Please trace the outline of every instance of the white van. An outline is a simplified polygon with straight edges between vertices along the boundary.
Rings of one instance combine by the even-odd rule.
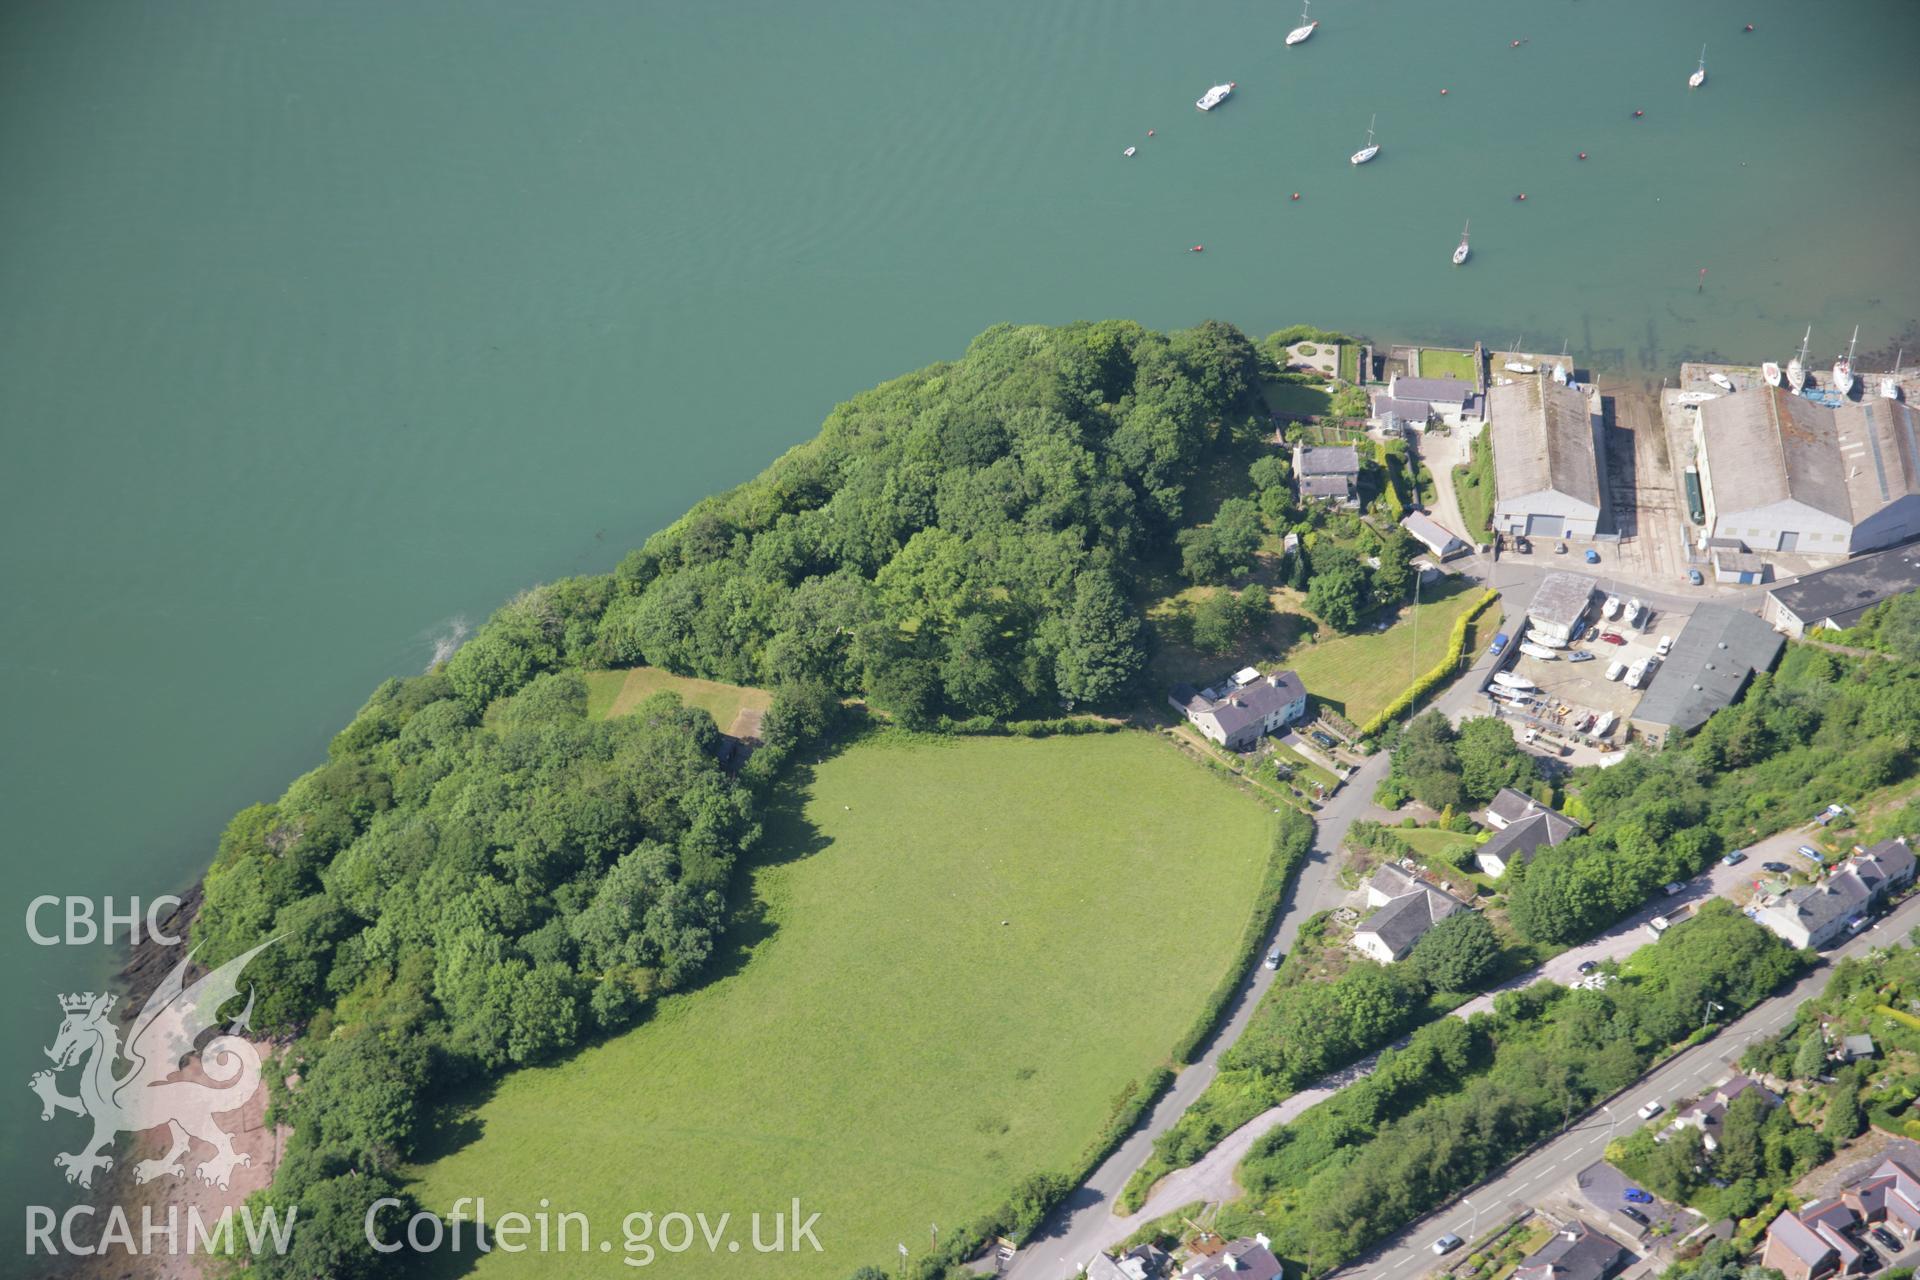
[[[1627,671],[1627,663],[1616,659],[1606,668],[1605,678],[1610,681],[1619,681]]]

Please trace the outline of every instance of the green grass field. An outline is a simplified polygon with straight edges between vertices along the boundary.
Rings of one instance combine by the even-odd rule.
[[[1422,348],[1420,355],[1421,376],[1428,378],[1443,378],[1450,377],[1471,382],[1476,377],[1471,354],[1464,352]]]
[[[647,1024],[556,1066],[513,1074],[471,1116],[472,1141],[417,1171],[421,1201],[444,1213],[458,1196],[486,1196],[488,1217],[539,1206],[585,1212],[615,1251],[590,1263],[570,1254],[487,1255],[470,1272],[474,1277],[620,1275],[620,1219],[630,1211],[732,1213],[735,1239],[748,1240],[746,1214],[784,1210],[797,1195],[826,1252],[713,1258],[699,1250],[657,1258],[649,1271],[671,1276],[749,1275],[784,1280],[841,1280],[861,1264],[894,1265],[896,1241],[924,1249],[930,1224],[956,1225],[996,1205],[1020,1177],[1073,1165],[1125,1086],[1159,1064],[1228,965],[1269,852],[1271,813],[1152,735],[1135,732],[1073,738],[918,740],[883,734],[854,745],[788,786],[789,809],[769,814],[747,922],[709,985],[664,1001]]]
[[[1265,400],[1270,412],[1297,415],[1324,415],[1329,411],[1330,395],[1318,387],[1263,378],[1262,387]]]
[[[1342,380],[1349,383],[1357,383],[1359,379],[1359,363],[1360,347],[1353,343],[1342,343],[1339,352],[1339,373]]]
[[[588,672],[588,718],[601,719],[630,713],[645,698],[664,689],[677,693],[685,704],[708,711],[723,732],[728,730],[742,710],[764,712],[770,704],[770,694],[761,690],[676,675],[657,668],[639,667],[630,669]]]
[[[1362,724],[1447,654],[1450,631],[1455,619],[1470,608],[1480,593],[1462,579],[1448,579],[1426,591],[1447,591],[1441,598],[1424,600],[1418,608],[1417,628],[1414,606],[1404,606],[1386,632],[1367,630],[1344,636],[1323,629],[1314,640],[1304,637],[1282,655],[1281,664],[1296,669],[1310,693],[1357,724]]]
[[[1394,833],[1424,858],[1438,858],[1451,863],[1458,852],[1474,845],[1474,837],[1438,828],[1426,828],[1406,829],[1395,828]]]

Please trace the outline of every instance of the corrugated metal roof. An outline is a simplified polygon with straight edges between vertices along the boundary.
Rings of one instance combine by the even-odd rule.
[[[1489,391],[1489,429],[1493,446],[1497,491],[1502,501],[1551,490],[1588,505],[1598,512],[1603,502],[1587,393],[1542,377],[1527,376]]]

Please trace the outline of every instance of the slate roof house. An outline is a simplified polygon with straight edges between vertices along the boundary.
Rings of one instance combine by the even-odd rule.
[[[1293,469],[1301,499],[1327,499],[1347,507],[1358,507],[1360,462],[1354,446],[1318,446],[1294,445]]]
[[[1168,1254],[1151,1244],[1141,1244],[1116,1256],[1101,1252],[1096,1253],[1084,1269],[1085,1280],[1158,1280],[1165,1275],[1171,1259]]]
[[[1739,541],[1752,550],[1840,556],[1883,547],[1920,533],[1920,418],[1907,403],[1870,396],[1832,408],[1776,387],[1758,385],[1701,404],[1695,432],[1708,536]]]
[[[1427,412],[1418,414],[1416,420],[1424,426],[1430,414],[1451,426],[1480,421],[1484,416],[1484,402],[1473,382],[1452,378],[1436,378],[1414,377],[1396,374],[1388,383],[1388,397],[1400,405],[1423,407]]]
[[[1559,845],[1583,829],[1580,824],[1510,787],[1503,787],[1485,813],[1486,823],[1495,829],[1494,835],[1476,851],[1476,863],[1484,874],[1498,879],[1515,863],[1530,861],[1539,848]]]
[[[1282,1266],[1271,1250],[1271,1242],[1263,1233],[1250,1238],[1243,1237],[1228,1243],[1221,1252],[1191,1264],[1182,1274],[1182,1280],[1278,1280],[1282,1275]]]
[[[1706,1150],[1717,1150],[1719,1136],[1727,1111],[1736,1099],[1749,1092],[1757,1092],[1770,1108],[1780,1105],[1781,1098],[1746,1075],[1736,1073],[1679,1113],[1672,1122],[1673,1129],[1692,1128],[1701,1131]]]
[[[1466,903],[1391,863],[1379,867],[1367,883],[1368,904],[1377,908],[1354,933],[1352,942],[1359,951],[1382,964],[1391,964],[1405,957],[1419,940],[1435,923],[1467,907]]]
[[[1523,377],[1489,392],[1489,431],[1493,449],[1496,495],[1494,527],[1499,533],[1551,537],[1593,538],[1604,506],[1602,472],[1596,443],[1598,426],[1597,393],[1591,402],[1588,392],[1538,377]]]
[[[1821,882],[1793,890],[1756,912],[1756,920],[1795,947],[1823,949],[1842,939],[1854,921],[1884,901],[1887,896],[1913,883],[1917,864],[1905,837],[1884,841],[1852,857]]]
[[[1632,1255],[1615,1240],[1578,1219],[1574,1219],[1531,1255],[1524,1258],[1513,1275],[1515,1280],[1609,1280],[1632,1260]]]
[[[1209,739],[1231,750],[1247,750],[1263,736],[1298,720],[1305,714],[1307,697],[1303,683],[1293,671],[1286,671],[1240,681],[1238,676],[1226,689],[1196,690],[1187,684],[1175,685],[1168,701]]]
[[[1853,1272],[1863,1260],[1862,1250],[1845,1233],[1860,1223],[1882,1226],[1908,1244],[1920,1233],[1920,1178],[1896,1158],[1882,1161],[1867,1177],[1835,1198],[1813,1201],[1798,1210],[1780,1213],[1769,1227],[1761,1265],[1780,1271],[1790,1280],[1818,1280],[1829,1275]]]

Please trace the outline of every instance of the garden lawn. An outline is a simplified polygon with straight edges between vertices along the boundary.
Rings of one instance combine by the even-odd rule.
[[[1403,840],[1424,858],[1441,860],[1451,864],[1461,850],[1472,848],[1476,840],[1472,836],[1436,828],[1418,828],[1412,829],[1390,828],[1394,834]]]
[[[1323,629],[1314,640],[1303,639],[1282,656],[1281,664],[1297,671],[1310,694],[1357,724],[1365,723],[1411,683],[1446,657],[1451,629],[1457,617],[1471,608],[1481,593],[1464,579],[1450,579],[1429,590],[1449,592],[1444,597],[1418,605],[1418,645],[1415,649],[1415,607],[1404,606],[1384,633],[1367,629],[1345,636]]]
[[[677,675],[658,668],[638,667],[621,670],[587,672],[589,719],[610,718],[631,713],[646,697],[666,689],[677,693],[686,705],[708,711],[722,732],[728,731],[741,711],[765,712],[772,699],[766,691]]]
[[[757,902],[708,986],[665,1000],[646,1024],[561,1064],[510,1075],[471,1117],[477,1138],[415,1172],[421,1201],[444,1213],[458,1196],[486,1196],[488,1216],[551,1207],[584,1212],[615,1249],[605,1262],[561,1253],[484,1256],[472,1276],[570,1276],[619,1271],[619,1219],[633,1210],[733,1213],[732,1238],[749,1241],[747,1215],[785,1210],[798,1197],[825,1251],[711,1259],[703,1249],[656,1259],[649,1273],[685,1277],[741,1274],[784,1280],[841,1280],[861,1264],[892,1265],[898,1240],[924,1249],[929,1224],[956,1225],[998,1205],[1015,1182],[1037,1171],[1073,1169],[1125,1087],[1159,1065],[1228,967],[1271,847],[1270,811],[1147,733],[1045,739],[868,737],[786,785],[787,809],[770,813],[751,888]]]
[[[1298,416],[1320,416],[1329,413],[1330,395],[1318,386],[1280,381],[1273,379],[1263,379],[1262,386],[1265,400],[1270,412]]]
[[[1422,348],[1420,356],[1421,376],[1427,378],[1443,378],[1450,377],[1470,382],[1475,380],[1475,372],[1471,355],[1465,352]]]

